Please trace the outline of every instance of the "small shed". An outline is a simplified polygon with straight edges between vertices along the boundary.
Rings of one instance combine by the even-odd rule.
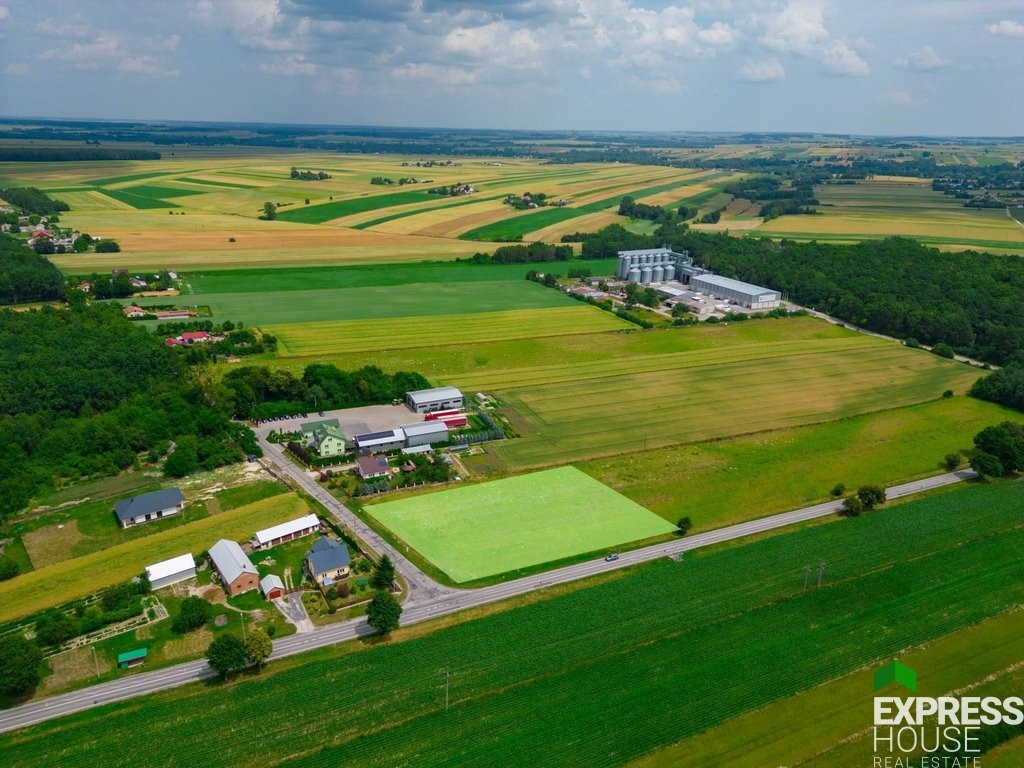
[[[177,557],[146,566],[145,570],[150,580],[151,589],[155,590],[196,576],[196,564],[190,552]]]
[[[148,653],[147,647],[121,653],[117,657],[117,664],[118,668],[125,669],[140,666],[145,663]]]
[[[275,574],[269,574],[260,580],[260,588],[267,600],[273,600],[283,597],[285,593],[285,588],[281,579]]]

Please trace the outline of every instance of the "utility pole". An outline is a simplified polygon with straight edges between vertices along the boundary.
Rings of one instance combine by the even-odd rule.
[[[99,679],[100,675],[100,672],[95,644],[94,643],[91,647],[94,659],[95,666],[96,670],[96,674]]]
[[[826,562],[823,558],[819,563],[817,582],[817,588],[820,589],[821,585],[822,578],[826,564]]]
[[[808,584],[810,574],[811,570],[811,566],[806,564],[803,568],[804,572],[804,576],[803,591],[806,592]]]
[[[243,641],[246,637],[245,622],[245,614],[243,611],[241,614],[240,612],[241,622],[242,627]]]

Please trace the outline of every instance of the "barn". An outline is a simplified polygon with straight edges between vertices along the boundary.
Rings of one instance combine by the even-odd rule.
[[[209,548],[209,557],[213,566],[220,575],[224,587],[228,594],[233,596],[259,587],[259,578],[257,570],[237,542],[222,539]]]
[[[274,574],[269,574],[260,581],[260,588],[264,596],[268,600],[273,600],[281,598],[285,595],[285,588],[281,578]]]
[[[170,559],[146,566],[145,570],[153,590],[161,588],[196,576],[196,567],[195,560],[190,552]]]
[[[254,550],[264,550],[285,542],[308,535],[318,530],[320,526],[319,518],[313,514],[293,520],[265,529],[255,532],[252,542]]]

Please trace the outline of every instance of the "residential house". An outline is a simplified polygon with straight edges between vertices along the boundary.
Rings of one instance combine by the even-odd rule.
[[[237,542],[221,539],[209,549],[209,558],[214,568],[220,576],[223,585],[228,594],[233,596],[259,587],[259,576],[257,570]]]
[[[181,490],[175,487],[131,497],[117,501],[114,505],[114,510],[122,528],[130,527],[177,514],[184,509],[184,498]]]
[[[379,455],[371,454],[370,455],[360,456],[357,460],[356,472],[357,476],[364,480],[368,480],[383,477],[387,477],[389,468],[387,457]]]
[[[123,308],[124,316],[130,319],[142,318],[148,314],[146,310],[134,304]]]
[[[346,545],[322,535],[305,555],[305,564],[308,574],[322,586],[327,587],[342,579],[347,578],[351,572],[351,559]]]
[[[312,441],[313,446],[320,457],[339,456],[345,453],[346,438],[339,428],[328,424],[322,424],[313,432]]]

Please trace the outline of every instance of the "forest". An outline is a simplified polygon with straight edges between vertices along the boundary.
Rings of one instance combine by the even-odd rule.
[[[1024,261],[1017,257],[967,251],[956,253],[941,252],[910,239],[896,237],[849,246],[813,242],[802,243],[689,231],[683,226],[662,226],[653,236],[637,235],[613,224],[587,238],[582,247],[583,258],[608,258],[621,249],[650,248],[666,243],[676,251],[688,250],[695,261],[719,274],[776,289],[793,302],[828,313],[863,328],[925,344],[947,343],[958,353],[996,364],[1024,363]]]
[[[157,151],[113,148],[71,147],[2,147],[0,151],[0,161],[21,162],[50,162],[85,161],[158,160],[162,155]]]
[[[0,234],[0,303],[9,304],[29,302],[57,300],[64,296],[64,279],[60,272],[45,258],[26,246],[20,241],[6,234]]]
[[[37,494],[83,478],[107,475],[144,463],[156,464],[167,455],[172,443],[177,447],[163,468],[175,477],[202,468],[216,468],[258,451],[250,429],[230,422],[226,414],[204,402],[203,392],[157,338],[126,320],[116,304],[78,305],[67,309],[46,308],[29,312],[0,311],[0,433],[6,437],[0,444],[0,516],[23,508]]]
[[[27,213],[32,213],[42,215],[71,210],[67,203],[51,198],[44,192],[34,187],[20,187],[0,189],[0,196],[9,203]]]
[[[288,371],[271,369],[264,366],[246,366],[230,370],[224,377],[217,391],[217,399],[222,409],[230,409],[241,417],[270,418],[313,410],[322,410],[390,403],[395,400],[404,400],[406,392],[430,387],[429,382],[419,373],[399,372],[389,374],[374,366],[367,366],[355,371],[342,371],[332,364],[310,364],[299,379]]]

